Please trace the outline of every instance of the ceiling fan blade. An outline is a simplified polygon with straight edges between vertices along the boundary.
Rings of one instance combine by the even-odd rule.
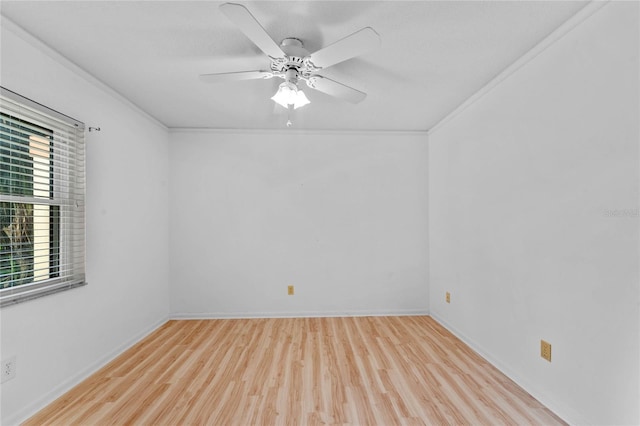
[[[366,98],[367,94],[358,90],[342,84],[328,78],[317,75],[313,75],[307,82],[308,86],[319,91],[355,104],[360,102]]]
[[[239,4],[229,3],[225,3],[219,6],[220,10],[234,23],[238,26],[241,31],[258,47],[268,56],[274,58],[280,58],[286,56],[280,48],[276,42],[272,39],[261,25],[249,11],[250,10]]]
[[[199,76],[200,80],[207,83],[217,83],[237,81],[245,80],[258,79],[268,79],[273,77],[273,74],[268,71],[258,70],[256,71],[228,72],[229,73],[204,74]]]
[[[380,46],[380,37],[371,27],[366,27],[338,41],[311,54],[311,61],[316,67],[325,68],[354,57],[376,48]]]

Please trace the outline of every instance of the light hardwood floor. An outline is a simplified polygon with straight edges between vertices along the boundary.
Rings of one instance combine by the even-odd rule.
[[[55,424],[111,425],[139,424],[160,425],[286,425],[345,424],[359,425],[524,424],[565,424],[560,419],[427,315],[401,317],[370,317],[170,321],[27,421],[27,425]]]

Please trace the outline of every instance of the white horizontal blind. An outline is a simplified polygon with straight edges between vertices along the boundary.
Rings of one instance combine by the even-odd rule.
[[[5,89],[1,87],[0,98],[0,306],[5,306],[85,284],[85,203],[85,165],[84,124]]]

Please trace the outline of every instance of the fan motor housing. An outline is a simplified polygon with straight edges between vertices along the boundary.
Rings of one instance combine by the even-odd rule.
[[[308,62],[309,52],[305,49],[302,40],[291,37],[283,39],[280,45],[281,50],[286,54],[281,58],[271,58],[271,70],[278,73],[283,73],[282,77],[289,81],[292,76],[292,71],[295,70],[295,79],[300,78],[306,79],[314,72],[318,70]]]

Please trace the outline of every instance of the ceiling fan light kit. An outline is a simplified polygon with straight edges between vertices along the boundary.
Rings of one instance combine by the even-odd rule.
[[[275,102],[284,107],[287,108],[291,106],[295,109],[309,104],[310,102],[302,90],[298,89],[296,85],[290,82],[286,81],[281,83],[277,92],[271,99]]]
[[[286,108],[292,107],[296,109],[310,103],[303,91],[299,89],[297,85],[300,75],[300,69],[295,64],[295,60],[301,58],[287,55],[288,62],[279,66],[280,70],[274,70],[275,73],[283,73],[285,81],[279,85],[278,91],[271,99],[280,105]],[[281,46],[287,48],[286,42],[295,41],[294,45],[302,50],[302,43],[296,39],[284,39]],[[275,61],[272,61],[272,71],[274,66]]]
[[[271,99],[288,109],[296,109],[310,103],[303,91],[297,85],[301,79],[310,88],[355,104],[361,102],[366,97],[365,93],[320,75],[321,70],[369,51],[380,45],[380,37],[372,28],[366,27],[342,39],[311,54],[305,49],[302,40],[293,37],[285,38],[279,45],[273,40],[250,12],[241,4],[225,3],[220,6],[220,10],[263,52],[270,58],[270,69],[200,75],[202,81],[214,83],[252,79],[269,79],[275,77],[285,80],[280,85],[277,92]]]

